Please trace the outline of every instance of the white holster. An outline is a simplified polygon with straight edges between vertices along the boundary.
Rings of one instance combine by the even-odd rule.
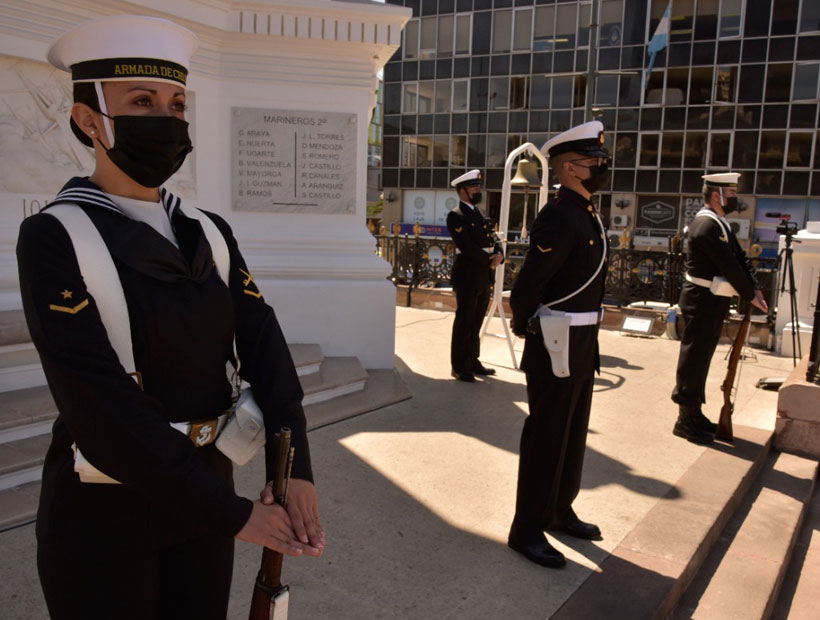
[[[238,465],[244,465],[253,458],[258,451],[264,446],[266,441],[263,414],[255,400],[251,388],[245,388],[241,392],[236,404],[235,411],[226,424],[216,441],[216,448]]]
[[[737,292],[725,277],[721,276],[715,276],[712,280],[712,282],[709,288],[710,292],[715,296],[730,297],[737,295]]]
[[[567,313],[542,307],[538,313],[543,340],[550,358],[553,374],[561,378],[570,376],[569,363],[569,334],[572,318]]]

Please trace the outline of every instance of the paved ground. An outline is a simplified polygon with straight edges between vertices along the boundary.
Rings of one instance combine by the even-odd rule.
[[[514,503],[518,439],[527,408],[523,374],[513,369],[506,340],[486,337],[481,360],[499,370],[496,377],[472,385],[450,380],[448,355],[453,313],[397,308],[396,363],[414,399],[311,432],[310,439],[328,545],[324,558],[285,560],[284,577],[292,588],[290,619],[514,619],[547,619],[599,564],[706,448],[694,446],[670,434],[677,410],[670,398],[679,343],[662,338],[646,339],[601,332],[602,370],[596,384],[582,491],[574,506],[579,515],[602,526],[603,541],[587,542],[559,536],[555,543],[568,555],[569,565],[559,572],[535,566],[508,549],[505,543]],[[4,620],[46,618],[34,565],[33,525],[0,534],[0,604]],[[742,369],[735,413],[737,423],[773,429],[777,394],[754,389],[758,377],[787,375],[792,362],[755,349],[756,359],[747,360]],[[261,551],[244,544],[238,544],[230,619],[245,618]],[[728,346],[722,344],[716,353],[707,389],[706,413],[715,420],[722,401],[720,390]],[[238,487],[250,496],[256,493],[263,474],[257,462],[238,473]],[[490,331],[502,331],[497,319]]]

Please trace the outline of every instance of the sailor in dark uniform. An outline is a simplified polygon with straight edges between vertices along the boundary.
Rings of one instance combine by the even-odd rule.
[[[716,426],[701,412],[701,406],[705,401],[705,385],[711,359],[719,340],[723,323],[727,315],[731,298],[735,295],[766,312],[767,305],[755,281],[753,269],[724,216],[737,209],[737,182],[741,174],[731,172],[704,175],[704,206],[689,225],[687,233],[688,245],[685,277],[679,302],[684,325],[676,376],[676,384],[671,399],[679,405],[679,414],[672,433],[694,443],[707,444],[713,442]]]
[[[27,323],[59,412],[45,462],[37,522],[38,568],[49,613],[53,619],[224,619],[227,614],[235,537],[291,555],[320,555],[324,544],[313,483],[300,384],[277,318],[256,287],[227,223],[217,215],[182,206],[180,199],[159,187],[179,168],[191,147],[184,115],[186,68],[197,44],[195,34],[167,20],[133,16],[111,16],[85,23],[63,35],[49,48],[48,60],[59,69],[71,71],[76,93],[71,119],[73,132],[96,153],[96,169],[90,178],[72,178],[48,208],[22,222],[17,249],[22,297]],[[263,414],[268,439],[283,426],[292,428],[295,453],[287,512],[273,503],[268,485],[255,502],[234,493],[231,462],[215,447],[216,429],[232,402],[232,387],[225,370],[236,343],[240,376],[250,384]],[[86,220],[101,243],[98,264],[81,268],[77,258],[88,251],[55,214],[66,211]],[[112,297],[124,298],[126,324],[113,326],[103,318],[109,295],[92,296],[89,287],[105,264],[113,267]],[[102,475],[120,484],[83,483],[76,472],[74,448]],[[205,236],[215,226],[230,260],[227,287],[215,266],[217,251]],[[127,373],[117,347],[124,341],[132,345],[135,373]],[[266,454],[267,476],[272,479],[273,454]]]
[[[482,176],[479,170],[472,170],[451,181],[451,186],[456,188],[460,202],[447,216],[447,227],[456,246],[456,256],[452,269],[452,284],[457,303],[451,342],[451,365],[453,378],[468,382],[475,382],[474,375],[494,375],[496,371],[483,366],[479,360],[480,346],[479,331],[489,303],[492,270],[504,261],[501,246],[495,239],[492,222],[481,213],[477,206],[482,200],[481,184]]]
[[[565,566],[564,556],[547,542],[544,530],[558,530],[579,538],[592,539],[600,537],[598,526],[581,521],[571,507],[579,491],[595,372],[600,368],[597,337],[606,275],[607,244],[599,216],[590,198],[609,175],[602,123],[594,120],[571,129],[553,138],[542,147],[561,185],[556,196],[541,209],[533,224],[528,253],[510,296],[513,332],[526,338],[521,368],[526,372],[529,412],[521,436],[516,508],[508,540],[509,546],[537,564],[554,568]]]

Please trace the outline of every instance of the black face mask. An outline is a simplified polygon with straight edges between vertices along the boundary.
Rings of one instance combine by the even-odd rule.
[[[480,204],[483,198],[483,194],[480,192],[476,192],[470,196],[469,199],[470,204],[475,205],[473,206]]]
[[[725,197],[725,204],[723,207],[724,214],[728,214],[737,211],[738,207],[738,200],[737,196]]]
[[[152,188],[159,187],[181,167],[187,155],[193,149],[188,133],[188,122],[173,116],[116,116],[111,118],[114,122],[114,146],[105,150],[110,160],[128,176],[142,186]]]
[[[590,177],[581,181],[582,186],[591,194],[595,193],[605,184],[609,177],[609,170],[608,165],[605,161],[603,164],[587,167],[590,172]]]

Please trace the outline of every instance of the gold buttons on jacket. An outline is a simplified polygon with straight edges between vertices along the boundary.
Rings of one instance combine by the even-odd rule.
[[[592,245],[594,245],[594,240],[589,240],[589,244]]]

